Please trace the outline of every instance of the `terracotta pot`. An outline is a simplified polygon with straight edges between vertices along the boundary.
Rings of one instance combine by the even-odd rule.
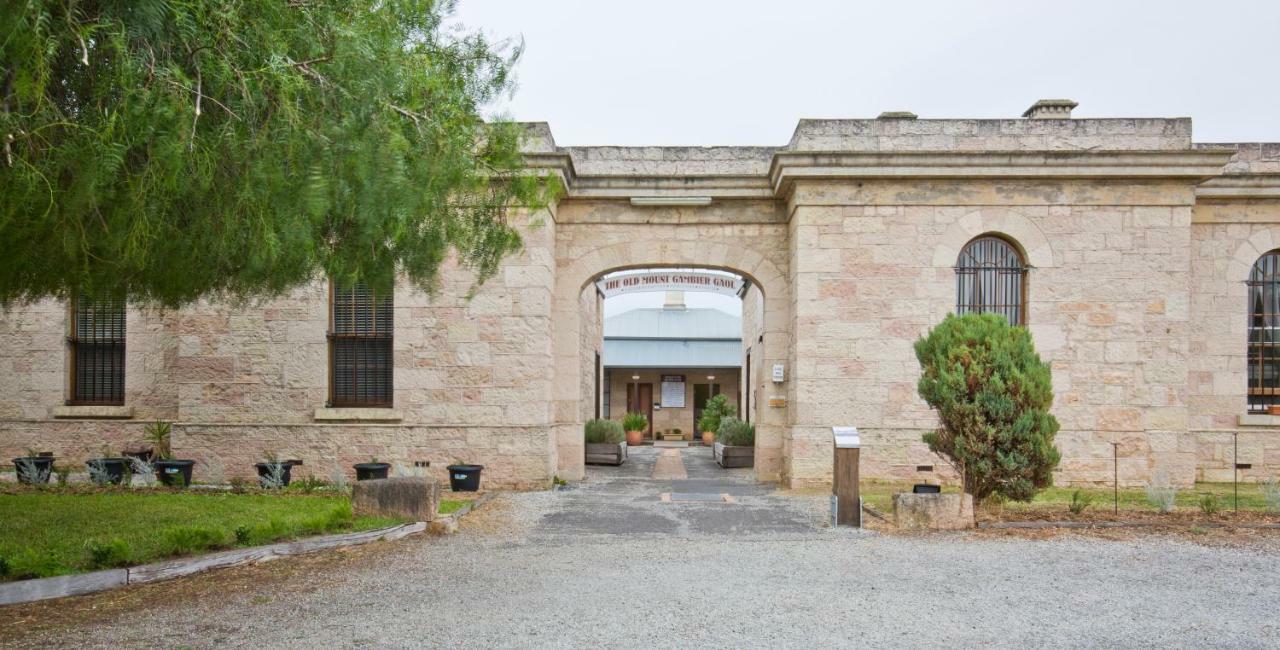
[[[642,444],[644,432],[639,430],[635,431],[626,431],[626,442],[628,446],[637,446]]]
[[[713,445],[715,441],[715,432],[709,431],[702,431],[702,443],[707,446]]]

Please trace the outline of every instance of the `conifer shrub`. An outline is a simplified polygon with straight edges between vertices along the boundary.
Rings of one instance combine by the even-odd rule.
[[[950,315],[914,345],[923,372],[918,384],[919,395],[938,412],[941,426],[923,437],[931,450],[947,459],[963,477],[965,488],[978,501],[994,494],[1015,501],[1030,501],[1038,491],[1052,485],[1052,473],[1061,458],[1053,443],[1060,424],[1049,412],[1053,397],[1050,368],[1036,353],[1028,329],[1012,326],[998,314],[968,314],[960,316]]]
[[[587,444],[610,443],[615,444],[621,442],[625,439],[625,433],[620,422],[604,419],[594,419],[586,422],[584,426],[584,439]]]

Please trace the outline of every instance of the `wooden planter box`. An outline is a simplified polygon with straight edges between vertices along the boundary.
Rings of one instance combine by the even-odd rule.
[[[723,468],[733,468],[754,467],[754,446],[728,446],[718,442],[713,447],[714,460]]]
[[[619,443],[591,443],[585,444],[585,464],[611,465],[620,465],[627,460],[627,445],[624,441]]]

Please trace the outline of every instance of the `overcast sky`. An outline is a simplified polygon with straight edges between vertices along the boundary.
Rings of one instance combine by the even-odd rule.
[[[519,88],[498,110],[518,120],[548,121],[560,145],[785,145],[798,118],[871,118],[886,110],[911,110],[924,118],[1017,117],[1037,99],[1065,97],[1080,102],[1076,117],[1193,117],[1197,142],[1280,141],[1280,0],[1126,0],[1061,2],[933,0],[854,2],[807,0],[646,0],[642,2],[547,0],[460,0],[457,20],[498,37],[524,38],[526,52],[518,67]]]

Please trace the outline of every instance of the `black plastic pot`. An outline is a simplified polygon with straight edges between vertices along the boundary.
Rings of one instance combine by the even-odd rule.
[[[941,492],[941,486],[928,484],[914,484],[912,492],[916,494],[935,494]]]
[[[457,492],[473,492],[478,491],[480,484],[482,465],[462,464],[450,465],[447,467],[450,478],[451,490]]]
[[[358,481],[378,479],[387,479],[390,463],[370,462],[368,463],[358,463],[353,466],[356,471],[356,476]]]
[[[48,483],[53,471],[54,458],[50,456],[38,456],[34,457],[22,457],[13,459],[15,469],[19,482],[29,484]],[[22,469],[22,464],[33,464],[39,475],[36,480],[28,480],[30,476],[24,476]]]
[[[98,458],[89,460],[86,464],[87,468],[99,469],[105,472],[109,484],[120,485],[125,484],[132,475],[131,464],[129,458],[117,457],[111,458]]]
[[[260,480],[260,485],[265,488],[267,487],[267,480],[274,466],[279,465],[283,468],[282,483],[281,487],[289,485],[291,480],[291,469],[294,464],[290,461],[283,461],[278,463],[270,463],[264,462],[255,464]]]
[[[166,460],[156,460],[153,464],[159,481],[166,486],[185,487],[191,485],[192,472],[195,461],[191,460],[178,460],[168,459]]]

